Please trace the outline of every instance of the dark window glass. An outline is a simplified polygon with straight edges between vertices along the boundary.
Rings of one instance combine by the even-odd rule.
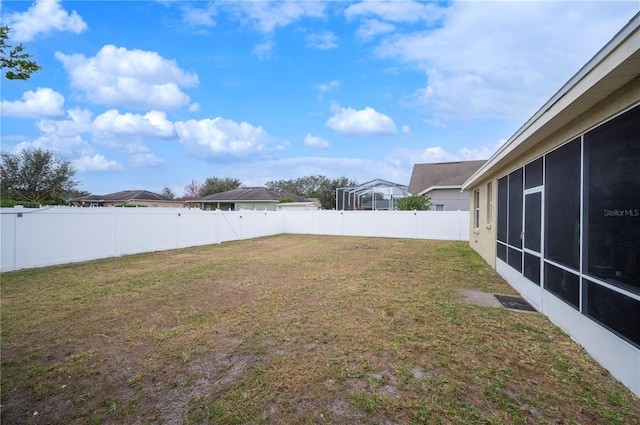
[[[543,185],[543,159],[539,158],[538,160],[532,162],[525,166],[525,189],[527,189]]]
[[[524,252],[524,276],[535,284],[540,285],[540,258],[531,254]]]
[[[517,250],[512,248],[508,248],[508,259],[507,261],[510,266],[520,272],[522,272],[522,254],[521,252]]]
[[[640,293],[640,106],[596,128],[584,136],[585,150],[585,253],[586,273],[633,292]]]
[[[533,251],[540,252],[541,244],[541,215],[542,193],[540,192],[525,195],[525,212],[524,247]]]
[[[522,241],[521,237],[522,229],[522,219],[523,197],[522,176],[523,172],[521,168],[509,174],[509,182],[508,191],[509,195],[508,202],[508,215],[509,219],[508,224],[508,244],[520,248],[522,247]]]
[[[506,245],[499,243],[497,243],[497,257],[502,260],[502,261],[507,262],[507,249]]]
[[[497,240],[507,243],[507,215],[508,211],[507,207],[508,195],[508,177],[504,177],[498,180],[498,202],[497,233]]]
[[[585,314],[636,345],[640,347],[640,302],[624,295],[592,282],[584,280],[586,292],[585,297]]]
[[[545,190],[545,258],[577,270],[579,266],[580,238],[580,219],[581,155],[580,138],[575,140],[548,154],[545,161],[546,167]]]
[[[572,273],[547,263],[544,264],[545,273],[544,288],[568,303],[577,309],[579,306],[579,277]]]

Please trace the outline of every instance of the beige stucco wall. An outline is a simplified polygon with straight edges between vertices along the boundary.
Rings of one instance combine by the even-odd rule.
[[[637,78],[630,83],[596,105],[587,112],[575,118],[560,129],[534,146],[526,148],[520,147],[514,151],[516,155],[515,159],[509,160],[490,169],[477,184],[470,189],[470,229],[470,246],[479,253],[488,264],[495,268],[496,248],[497,187],[497,179],[534,160],[553,149],[571,140],[583,133],[624,110],[640,102],[640,78]],[[480,190],[480,225],[479,229],[474,229],[473,194],[475,190]],[[487,185],[491,181],[493,188],[493,223],[487,225]]]

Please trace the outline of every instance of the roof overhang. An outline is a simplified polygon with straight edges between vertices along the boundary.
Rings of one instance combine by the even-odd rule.
[[[190,203],[279,203],[279,200],[249,200],[251,199],[243,200],[217,200],[196,199],[192,200],[188,200],[183,202]]]
[[[499,164],[503,164],[515,158],[523,152],[537,144],[592,107],[629,83],[640,75],[640,13],[638,13],[619,32],[552,97],[512,136],[462,186],[462,190],[467,190],[474,186],[488,172]]]
[[[424,195],[434,190],[449,189],[454,189],[461,190],[462,185],[436,185],[429,187],[417,193],[417,195]]]

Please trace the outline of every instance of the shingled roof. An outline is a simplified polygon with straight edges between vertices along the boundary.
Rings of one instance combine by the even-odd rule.
[[[435,163],[415,164],[412,173],[409,185],[408,192],[412,194],[421,194],[434,188],[443,187],[452,188],[461,187],[471,175],[473,175],[487,160],[475,160],[473,161],[466,161]]]
[[[120,202],[124,203],[134,201],[159,201],[166,202],[175,201],[175,200],[159,194],[144,190],[127,190],[105,195],[92,195],[84,196],[72,199],[72,201],[93,201],[116,202]]]
[[[241,202],[245,201],[254,202],[276,202],[285,197],[289,197],[298,202],[303,202],[305,198],[295,195],[285,194],[262,187],[247,187],[243,188],[239,188],[206,196],[204,197],[188,201],[189,202]]]

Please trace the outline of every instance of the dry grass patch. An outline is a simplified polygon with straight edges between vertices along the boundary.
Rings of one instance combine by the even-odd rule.
[[[458,301],[457,289],[464,288],[489,292],[514,293],[465,243],[410,240],[303,236],[290,235],[12,273],[2,274],[2,423],[83,424],[87,423],[218,424],[253,423],[468,424],[638,424],[640,409],[639,401],[542,315],[518,313],[499,308],[479,307]]]

